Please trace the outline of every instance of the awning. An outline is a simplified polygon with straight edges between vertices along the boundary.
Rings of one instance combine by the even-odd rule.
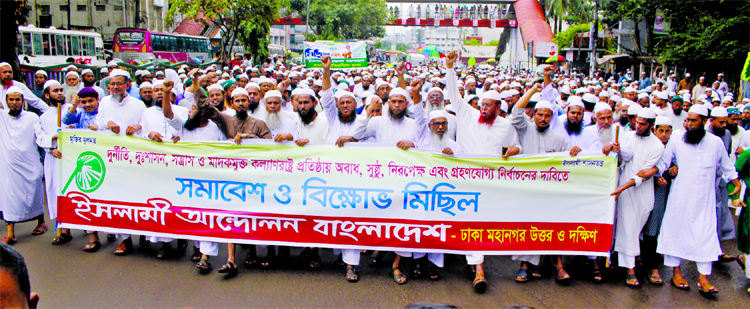
[[[599,58],[597,58],[597,62],[598,64],[602,64],[616,58],[626,57],[630,57],[629,56],[628,54],[615,54],[613,55],[604,55],[603,57]]]

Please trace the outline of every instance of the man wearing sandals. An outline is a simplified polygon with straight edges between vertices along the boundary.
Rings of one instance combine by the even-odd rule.
[[[453,66],[458,58],[458,52],[452,51],[447,55],[446,96],[456,112],[457,124],[461,129],[457,132],[457,142],[466,154],[482,154],[495,155],[502,154],[504,159],[521,152],[521,146],[516,132],[509,120],[498,116],[498,111],[502,103],[499,93],[493,90],[483,94],[481,111],[470,106],[459,94],[458,79]],[[466,255],[467,263],[475,275],[473,286],[477,292],[483,292],[487,286],[483,265],[484,257],[480,255]]]
[[[649,108],[645,108],[640,111],[635,119],[636,125],[635,131],[627,132],[620,137],[621,143],[620,159],[623,164],[619,182],[622,186],[616,190],[614,194],[619,196],[617,202],[617,219],[615,229],[615,242],[614,251],[618,252],[618,266],[627,268],[627,275],[626,284],[630,287],[638,287],[640,284],[635,274],[635,257],[640,255],[640,248],[639,237],[642,230],[647,221],[654,204],[654,181],[652,177],[641,177],[637,174],[643,170],[651,169],[659,162],[664,151],[663,143],[651,132],[655,121],[656,115],[654,111]],[[622,191],[630,187],[634,188]]]
[[[45,150],[45,154],[43,159],[45,184],[47,205],[50,220],[56,220],[57,212],[57,196],[59,191],[56,174],[57,170],[57,160],[61,157],[61,153],[57,148],[57,118],[58,111],[56,107],[60,104],[62,113],[69,106],[63,106],[65,99],[65,95],[61,84],[55,80],[50,80],[44,83],[42,94],[42,98],[49,106],[53,107],[46,110],[40,117],[40,126],[45,135],[37,138],[37,145]],[[69,235],[69,229],[63,229],[59,228],[57,238],[64,234]],[[94,90],[91,88],[83,88],[90,90]]]
[[[741,189],[737,172],[731,162],[721,139],[711,134],[706,134],[705,126],[709,113],[704,105],[694,105],[689,109],[685,125],[686,132],[681,136],[670,139],[660,162],[656,167],[660,174],[668,169],[673,161],[680,169],[672,185],[658,241],[657,252],[664,255],[664,264],[674,268],[674,275],[671,282],[676,288],[688,290],[689,286],[683,276],[679,267],[683,259],[695,261],[700,274],[698,285],[700,292],[714,294],[719,292],[707,279],[712,270],[712,262],[716,261],[721,253],[718,236],[716,230],[717,220],[714,177],[718,171],[735,185],[735,189],[729,196],[738,195]]]
[[[12,85],[5,92],[5,99],[8,109],[0,111],[0,173],[3,177],[4,182],[0,189],[0,209],[6,225],[7,235],[1,240],[4,244],[13,245],[16,241],[14,228],[16,223],[37,220],[38,224],[33,234],[38,235],[47,230],[44,220],[44,187],[42,181],[43,169],[36,143],[37,138],[46,136],[39,125],[39,117],[35,114],[23,110],[24,100],[22,89]]]

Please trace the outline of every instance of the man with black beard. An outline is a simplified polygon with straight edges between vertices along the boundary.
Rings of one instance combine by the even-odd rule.
[[[750,106],[745,106],[741,112],[741,118],[740,125],[746,130],[750,129]]]
[[[678,126],[683,123],[687,116],[687,112],[683,112],[683,98],[679,96],[675,96],[671,98],[671,108],[667,108],[663,109],[664,113],[664,116],[670,118],[673,124]]]
[[[317,105],[318,103],[313,91],[310,89],[300,89],[301,93],[296,95],[293,99],[296,101],[298,121],[297,122],[299,138],[295,142],[297,145],[302,146],[311,142],[318,143],[327,141],[329,132],[328,122],[325,116],[321,117],[316,110]]]
[[[728,115],[729,115],[727,123],[726,128],[730,133],[732,137],[732,145],[731,150],[729,156],[732,163],[736,162],[737,158],[744,150],[748,148],[749,141],[745,129],[739,126],[740,116],[740,110],[734,107],[727,108]]]
[[[728,205],[728,198],[727,183],[721,173],[717,173],[715,180],[716,190],[717,233],[720,241],[733,239],[736,238],[734,223]],[[724,145],[727,155],[731,154],[732,144],[732,137],[730,131],[726,129],[729,116],[726,109],[720,106],[714,108],[710,114],[711,116],[709,124],[710,132],[721,139]],[[718,257],[718,262],[722,263],[734,261],[735,257],[723,253]]]
[[[245,89],[248,93],[248,98],[247,111],[249,115],[253,117],[258,118],[258,114],[262,109],[258,108],[260,104],[261,97],[260,86],[254,82],[250,82],[246,85]]]
[[[49,106],[44,103],[41,99],[33,94],[31,90],[28,89],[25,84],[18,81],[13,80],[13,71],[11,65],[6,62],[0,62],[0,105],[7,109],[6,99],[6,95],[10,87],[14,86],[22,90],[24,101],[28,104],[43,113]]]
[[[98,93],[98,97],[103,99],[106,95],[105,91],[101,88],[96,85],[95,78],[93,71],[89,69],[84,69],[81,73],[81,80],[82,82],[84,87],[89,87],[94,89]]]
[[[597,150],[599,144],[596,135],[591,130],[583,130],[583,120],[584,106],[580,100],[571,100],[566,115],[559,116],[559,119],[563,122],[563,126],[554,127],[556,131],[565,137],[567,137],[568,143],[571,147],[578,147],[584,150]]]
[[[153,98],[153,85],[149,82],[142,82],[139,89],[139,94],[141,101],[143,101],[147,108],[153,106],[154,99]]]
[[[686,131],[682,137],[670,139],[660,162],[655,168],[660,175],[674,163],[680,168],[671,188],[661,228],[658,238],[657,252],[664,255],[664,265],[675,269],[671,284],[677,288],[685,290],[689,289],[688,283],[682,275],[680,267],[681,261],[685,259],[696,262],[699,274],[698,288],[701,293],[715,294],[719,292],[706,278],[712,271],[712,262],[717,261],[721,251],[717,229],[722,224],[717,224],[716,197],[715,175],[730,180],[736,186],[731,196],[738,195],[741,189],[736,169],[731,163],[727,154],[727,149],[721,139],[711,134],[707,135],[704,125],[708,117],[708,109],[702,105],[694,105],[689,109],[685,126]]]

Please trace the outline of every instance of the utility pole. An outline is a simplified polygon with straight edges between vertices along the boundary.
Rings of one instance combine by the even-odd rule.
[[[308,40],[309,32],[309,16],[310,4],[310,0],[307,0],[306,18],[306,29],[305,40]]]
[[[67,29],[70,30],[71,26],[71,15],[72,11],[71,4],[70,0],[68,0],[67,3],[68,8],[67,17]]]
[[[593,27],[590,32],[590,46],[591,50],[590,57],[590,76],[593,76],[595,71],[595,67],[597,56],[597,45],[598,23],[599,0],[595,0],[595,11],[594,9],[595,19],[593,25]]]

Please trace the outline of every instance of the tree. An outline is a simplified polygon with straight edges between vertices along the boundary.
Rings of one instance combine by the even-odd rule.
[[[411,45],[410,45],[406,43],[397,43],[396,46],[396,50],[404,52],[408,52],[411,48]]]
[[[252,18],[242,21],[240,28],[242,31],[238,34],[238,38],[245,48],[246,52],[250,54],[255,60],[254,64],[259,64],[269,56],[268,47],[269,42],[268,37],[272,23],[275,18],[268,18],[265,16],[275,16],[280,8],[281,4],[278,0],[271,0],[273,1],[263,2],[253,8],[257,13]]]
[[[258,34],[268,34],[268,29],[262,29],[266,24],[270,28],[271,23],[278,18],[278,12],[281,5],[280,0],[194,0],[190,1],[182,0],[171,0],[166,23],[172,23],[176,14],[181,13],[186,17],[202,23],[207,27],[213,25],[221,30],[221,50],[226,51],[228,46],[233,46],[236,40],[241,33],[248,31]],[[220,61],[227,61],[229,58],[226,52],[222,52]],[[198,17],[202,13],[202,17]]]
[[[310,7],[310,17],[309,24],[320,37],[331,40],[350,39],[357,39],[361,40],[368,39],[372,37],[382,37],[386,34],[384,26],[390,16],[388,12],[385,0],[311,0]]]
[[[20,78],[18,56],[16,52],[17,48],[18,24],[26,24],[26,18],[30,10],[25,0],[13,0],[9,1],[0,1],[0,29],[4,29],[0,33],[0,46],[4,47],[0,49],[0,62],[6,62],[10,64],[16,74],[16,78]]]
[[[482,45],[476,38],[472,38],[469,40],[464,40],[464,44],[462,45],[475,46],[480,46]]]

